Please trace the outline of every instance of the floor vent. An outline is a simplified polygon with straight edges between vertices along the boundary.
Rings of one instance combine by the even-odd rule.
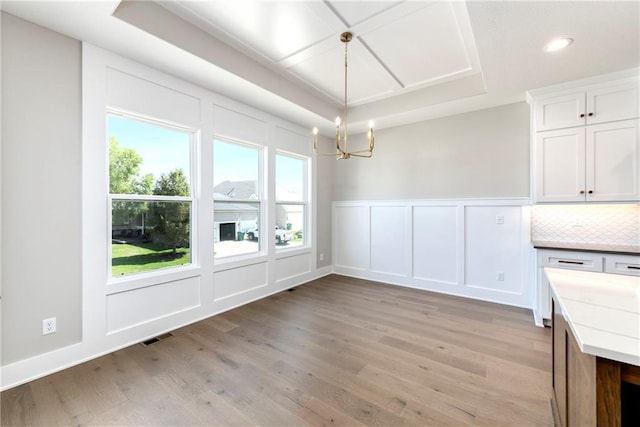
[[[166,333],[147,340],[141,343],[142,345],[147,346],[154,344],[158,342],[163,341],[174,336],[170,333]]]

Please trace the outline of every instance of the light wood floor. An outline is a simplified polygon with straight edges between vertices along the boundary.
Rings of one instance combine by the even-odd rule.
[[[551,343],[549,329],[535,328],[530,311],[333,275],[177,330],[170,338],[146,347],[139,344],[1,393],[2,426],[55,425],[374,425],[387,426],[420,425],[550,426]]]

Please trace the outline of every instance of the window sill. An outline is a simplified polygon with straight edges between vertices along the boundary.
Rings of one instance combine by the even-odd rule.
[[[108,295],[161,284],[185,279],[201,275],[201,266],[189,265],[187,266],[167,269],[116,277],[109,278],[107,282],[107,289],[106,294]]]
[[[312,248],[308,246],[300,246],[302,247],[288,248],[276,248],[276,259],[282,259],[291,257],[304,254],[310,253],[312,252]]]
[[[214,272],[223,271],[267,262],[268,258],[264,253],[258,253],[254,254],[248,255],[231,256],[220,259],[214,261]]]

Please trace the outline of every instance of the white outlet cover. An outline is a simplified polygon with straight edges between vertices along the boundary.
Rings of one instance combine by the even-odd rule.
[[[45,335],[55,333],[57,329],[56,318],[54,317],[52,318],[44,319],[42,322],[42,334]]]

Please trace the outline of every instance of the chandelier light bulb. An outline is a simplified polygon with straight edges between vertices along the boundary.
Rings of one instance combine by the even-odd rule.
[[[317,136],[319,131],[318,132],[318,128],[316,127],[314,127],[312,131],[314,136]]]
[[[335,120],[335,122],[336,126],[340,126],[341,122],[341,118],[338,116]]]
[[[371,130],[374,126],[374,123],[371,119],[368,123],[368,126]]]

